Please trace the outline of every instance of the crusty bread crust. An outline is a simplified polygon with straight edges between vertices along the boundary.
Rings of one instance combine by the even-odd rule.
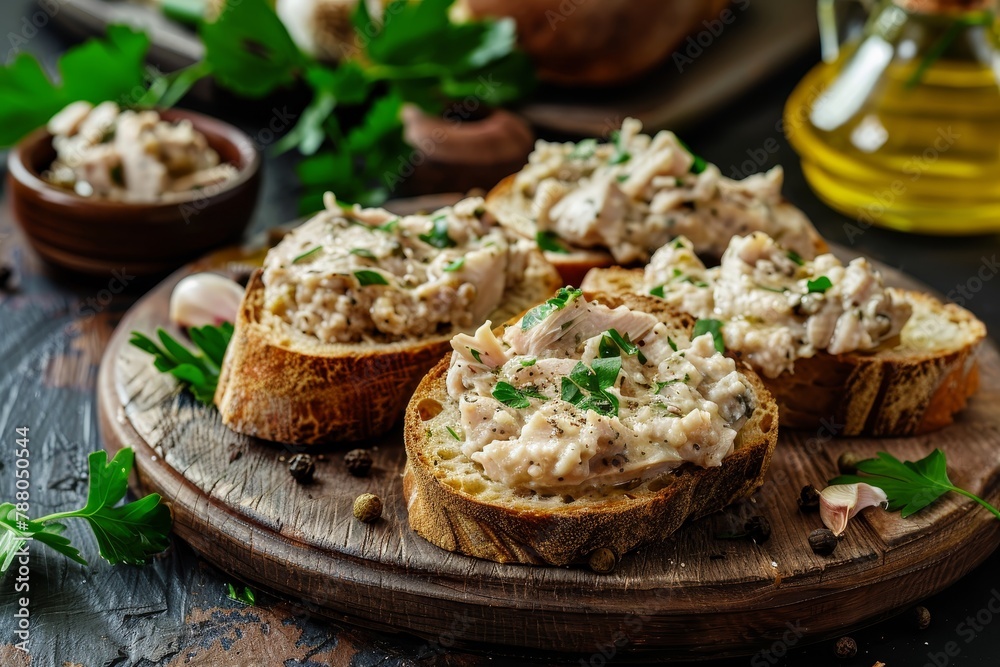
[[[915,312],[898,339],[872,352],[854,352],[836,355],[821,352],[812,357],[795,360],[794,372],[763,380],[779,404],[782,427],[806,429],[823,428],[837,435],[905,436],[926,433],[950,424],[978,387],[977,351],[986,334],[985,326],[968,311],[953,304],[943,304],[932,296],[908,290],[894,291],[912,304]],[[642,289],[643,271],[612,268],[592,271],[582,282],[584,292],[634,293]]]
[[[214,400],[224,423],[232,430],[267,440],[300,445],[312,445],[358,441],[385,433],[397,422],[420,378],[448,351],[454,331],[426,339],[382,344],[326,344],[295,330],[265,310],[262,271],[258,270],[250,279],[237,319],[234,335],[228,347]],[[535,252],[519,285],[504,297],[505,301],[491,318],[501,321],[519,313],[547,297],[561,284],[557,272]]]
[[[485,502],[477,496],[476,483],[450,477],[440,464],[440,452],[450,436],[445,427],[458,411],[444,386],[451,358],[445,358],[422,380],[410,402],[404,420],[404,441],[408,458],[403,481],[410,525],[416,533],[443,549],[495,561],[559,565],[582,561],[594,550],[605,546],[619,556],[641,545],[663,540],[689,520],[710,514],[751,493],[762,484],[777,440],[778,422],[777,405],[753,371],[744,371],[754,387],[758,404],[752,416],[737,435],[735,451],[717,468],[704,469],[690,464],[630,490],[609,490],[606,495],[565,498],[507,493],[503,499]],[[656,299],[633,295],[601,295],[596,297],[610,306],[625,305],[651,312],[666,321],[690,328],[693,319],[668,312]]]
[[[501,225],[522,237],[535,240],[537,229],[530,213],[531,201],[514,193],[513,188],[517,174],[512,174],[501,181],[486,195],[485,206]],[[545,256],[557,269],[567,285],[579,286],[590,269],[615,267],[616,263],[610,252],[602,248],[579,248],[570,246],[568,253],[545,252]],[[812,229],[812,239],[816,255],[829,252],[829,247],[816,230]],[[704,257],[710,264],[717,264],[721,257]]]

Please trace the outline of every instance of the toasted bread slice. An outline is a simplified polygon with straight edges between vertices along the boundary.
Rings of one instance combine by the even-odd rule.
[[[264,309],[262,270],[258,270],[250,279],[237,319],[234,335],[228,347],[214,400],[224,423],[233,430],[267,440],[304,445],[357,441],[384,433],[397,422],[420,378],[449,350],[454,331],[427,338],[380,344],[326,344],[297,330]],[[557,272],[537,253],[533,253],[520,282],[504,296],[504,302],[491,316],[495,321],[515,316],[545,298],[561,285]]]
[[[665,539],[688,520],[708,515],[751,493],[761,485],[776,443],[778,424],[777,406],[755,373],[741,369],[754,388],[758,406],[736,436],[735,451],[723,460],[720,468],[702,468],[689,464],[632,488],[613,488],[582,493],[575,497],[518,492],[486,477],[480,467],[462,454],[461,445],[445,427],[459,421],[459,406],[448,394],[445,381],[451,359],[445,358],[421,381],[408,407],[403,425],[407,461],[403,481],[411,528],[440,548],[494,561],[560,565],[581,561],[596,549],[606,547],[619,556],[641,545]],[[611,308],[621,305],[650,313],[689,334],[694,318],[672,312],[650,297],[625,294],[596,296]]]
[[[534,240],[538,229],[531,214],[531,200],[515,192],[514,184],[517,174],[505,178],[490,191],[486,198],[486,207],[502,226],[506,227],[519,236]],[[614,267],[616,263],[610,252],[602,248],[583,248],[568,245],[568,253],[545,252],[546,259],[556,267],[566,284],[580,286],[589,269]],[[829,251],[827,243],[810,224],[809,229],[816,255]],[[718,263],[719,257],[704,257],[710,265]],[[792,206],[788,202],[783,205]]]
[[[905,436],[929,432],[950,424],[978,386],[977,350],[986,333],[985,326],[968,311],[954,304],[944,304],[930,295],[908,290],[890,289],[893,293],[911,304],[914,313],[897,338],[872,351],[831,355],[824,352],[795,361],[794,372],[763,380],[779,404],[782,427],[817,429],[821,427],[835,435]],[[642,292],[643,271],[612,268],[592,271],[581,284],[585,293],[609,292],[615,294]]]

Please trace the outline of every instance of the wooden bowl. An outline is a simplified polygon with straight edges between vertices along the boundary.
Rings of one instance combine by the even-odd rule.
[[[250,138],[235,127],[217,119],[185,110],[172,109],[159,112],[162,118],[169,121],[190,120],[194,127],[205,135],[210,146],[218,152],[222,161],[234,165],[238,171],[236,178],[220,187],[194,191],[186,198],[168,202],[138,203],[83,197],[47,182],[41,176],[55,158],[52,137],[44,127],[24,138],[10,153],[8,160],[8,184],[14,215],[34,249],[46,260],[58,266],[82,273],[102,274],[121,269],[136,275],[149,275],[167,272],[212,249],[239,239],[255,208],[260,184],[260,157]]]

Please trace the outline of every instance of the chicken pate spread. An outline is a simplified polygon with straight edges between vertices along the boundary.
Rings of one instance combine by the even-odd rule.
[[[662,131],[651,137],[641,133],[641,122],[627,118],[611,143],[598,144],[593,138],[576,143],[538,142],[525,167],[515,176],[514,193],[530,200],[530,214],[540,234],[551,234],[577,248],[607,248],[618,263],[645,262],[657,248],[680,234],[689,238],[699,254],[719,258],[731,237],[762,229],[805,257],[813,257],[815,232],[801,211],[781,199],[783,173],[780,167],[736,181],[723,176],[716,166],[694,156],[671,131]]]
[[[113,102],[105,102],[95,106],[83,101],[72,103],[54,116],[47,125],[57,157],[43,177],[51,183],[71,190],[82,196],[146,202],[184,198],[193,191],[223,184],[235,178],[238,171],[233,165],[221,162],[218,153],[209,147],[206,137],[186,119],[176,123],[164,121],[155,110],[123,111]]]
[[[713,318],[723,323],[721,329],[726,348],[738,352],[758,371],[771,378],[793,370],[795,359],[811,357],[821,350],[833,354],[871,350],[898,335],[911,315],[911,305],[884,286],[881,274],[864,258],[855,259],[845,265],[832,254],[823,254],[809,261],[760,232],[744,237],[733,237],[719,267],[707,269],[695,254],[693,244],[682,236],[657,251],[645,271],[643,289],[700,318]]]
[[[565,288],[549,301],[531,310],[497,339],[488,322],[472,335],[460,334],[452,340],[453,353],[447,377],[448,394],[458,402],[461,418],[452,435],[463,441],[462,454],[481,466],[486,476],[509,487],[542,492],[600,488],[649,480],[686,462],[705,467],[717,467],[734,449],[735,436],[757,405],[752,386],[731,360],[718,352],[710,333],[691,340],[649,314],[586,300],[579,291]]]
[[[481,198],[470,198],[428,215],[397,216],[383,209],[342,208],[331,195],[326,198],[326,210],[289,233],[265,258],[263,277],[265,308],[295,328],[326,343],[383,342],[443,334],[455,328],[468,329],[482,322],[501,302],[507,287],[520,280],[533,247],[528,241],[511,242],[501,229],[486,222]]]

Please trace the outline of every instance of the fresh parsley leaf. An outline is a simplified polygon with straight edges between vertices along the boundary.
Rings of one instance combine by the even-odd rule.
[[[707,168],[708,162],[703,158],[694,153],[686,143],[678,137],[677,140],[680,145],[692,155],[693,161],[689,171],[694,174],[700,174]]]
[[[668,336],[667,339],[668,344],[671,348],[673,351],[677,351],[678,347],[676,343],[672,338]]]
[[[886,493],[889,503],[888,510],[901,510],[901,516],[905,518],[923,509],[951,490],[974,500],[1000,519],[1000,511],[978,496],[956,486],[949,480],[945,455],[940,449],[936,449],[926,457],[915,462],[900,460],[885,452],[877,452],[877,458],[860,461],[856,466],[862,475],[843,475],[830,480],[829,484],[842,484],[865,483],[880,488]]]
[[[597,145],[597,140],[592,138],[588,138],[582,140],[577,143],[568,155],[569,160],[584,160],[590,158],[596,153]]]
[[[786,255],[791,261],[800,266],[802,266],[805,264],[805,260],[794,250],[787,250]]]
[[[547,397],[543,395],[536,389],[532,387],[528,387],[519,390],[511,384],[504,381],[499,381],[492,392],[492,396],[498,401],[516,409],[522,409],[530,406],[529,398],[546,399]]]
[[[537,325],[547,317],[556,311],[564,308],[574,300],[582,295],[582,290],[570,287],[565,287],[559,289],[554,297],[528,311],[523,317],[521,324],[522,330],[527,330]]]
[[[539,231],[536,235],[536,241],[539,248],[544,251],[563,254],[568,254],[569,250],[563,245],[559,237],[555,232],[549,231]]]
[[[609,164],[614,165],[622,164],[629,161],[632,156],[627,150],[623,142],[621,133],[618,131],[614,131],[611,136],[615,146],[615,151],[609,160]]]
[[[824,293],[833,286],[831,280],[825,276],[821,276],[813,280],[807,280],[807,287],[808,293]]]
[[[92,528],[98,543],[100,554],[110,563],[143,564],[152,556],[163,551],[169,544],[169,534],[172,522],[170,511],[156,493],[136,501],[117,506],[127,492],[127,482],[133,466],[134,451],[123,447],[109,463],[105,451],[92,452],[89,457],[90,483],[86,505],[78,510],[56,513],[34,520],[19,517],[14,505],[7,503],[0,505],[0,574],[9,568],[15,554],[29,538],[45,544],[81,564],[87,563],[64,535],[64,519],[83,518]]]
[[[389,283],[381,272],[370,270],[359,270],[353,272],[354,276],[362,287],[373,285],[388,285]]]
[[[142,95],[136,96],[134,91],[145,91],[147,87],[145,61],[150,42],[146,34],[121,25],[110,25],[105,39],[92,39],[67,51],[58,61],[59,83],[52,82],[34,56],[22,51],[6,67],[0,68],[0,90],[4,96],[0,108],[0,147],[11,146],[31,131],[46,124],[51,117],[70,103],[83,100],[95,104],[110,100],[127,107],[136,104]]]
[[[440,215],[432,219],[432,229],[428,232],[417,236],[420,240],[434,247],[441,249],[456,246],[456,242],[448,235],[448,229],[449,227],[446,215]]]
[[[454,272],[460,270],[465,264],[466,259],[464,256],[458,258],[444,266],[443,269],[446,272]]]
[[[523,367],[528,367],[532,366],[536,364],[537,360],[536,358],[530,358],[528,359],[521,359],[519,364]]]
[[[661,382],[656,382],[655,387],[653,393],[658,394],[664,387],[669,386],[673,384],[680,383],[687,383],[690,379],[690,374],[685,374],[683,378],[674,378],[670,380]]]
[[[479,350],[471,348],[468,348],[470,353],[477,363],[482,363],[481,354]]]
[[[157,329],[157,335],[162,347],[141,332],[133,331],[131,335],[130,344],[154,356],[154,366],[161,372],[170,373],[191,391],[196,400],[206,405],[212,405],[224,354],[233,333],[233,324],[225,322],[217,327],[209,325],[188,329],[192,339],[202,354],[194,354],[173,338],[164,329]]]
[[[298,263],[303,260],[322,250],[323,246],[316,246],[293,258],[291,263],[294,264]]]
[[[591,410],[606,416],[617,416],[619,408],[618,398],[606,390],[614,386],[621,369],[621,356],[612,357],[595,359],[589,368],[582,362],[578,362],[571,372],[569,377],[562,378],[561,387],[561,398],[583,410]]]
[[[400,222],[399,218],[394,218],[374,228],[380,231],[388,233],[393,233],[398,229]]]
[[[366,258],[367,259],[375,260],[376,258],[373,252],[365,248],[354,248],[350,250],[350,254]]]
[[[224,3],[223,11],[215,21],[202,23],[198,32],[205,47],[205,60],[211,68],[214,78],[223,86],[241,95],[257,98],[262,97],[279,87],[293,83],[297,72],[306,62],[267,0],[242,0],[238,3],[230,2]]]
[[[692,339],[696,338],[706,333],[710,333],[713,338],[716,350],[721,353],[725,353],[725,342],[721,331],[723,323],[715,319],[698,319],[695,324],[692,333]]]
[[[450,426],[447,426],[446,428],[450,435],[457,441],[462,441],[462,436],[461,438],[455,429]]]
[[[248,606],[255,606],[255,593],[248,587],[244,587],[242,592],[238,591],[232,583],[227,583],[227,597],[235,601]]]
[[[665,294],[664,289],[665,285],[660,285],[655,287],[650,290],[650,294],[657,297],[661,298],[665,298]]]
[[[623,337],[616,329],[612,328],[605,332],[599,345],[599,357],[619,356],[619,350],[628,355],[636,356],[640,364],[645,364],[647,360],[638,346],[631,342],[628,332]]]

